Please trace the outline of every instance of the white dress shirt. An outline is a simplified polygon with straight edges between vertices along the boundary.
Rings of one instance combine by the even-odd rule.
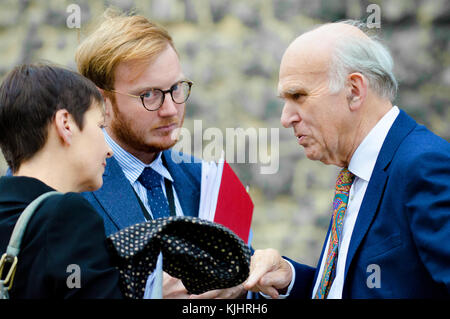
[[[327,297],[329,299],[341,299],[344,282],[344,275],[348,250],[351,238],[361,205],[363,199],[378,156],[385,139],[400,111],[396,105],[389,112],[385,114],[369,133],[358,147],[352,157],[348,169],[356,176],[349,192],[349,199],[343,223],[343,228],[340,240],[338,258],[336,268],[336,275]],[[324,252],[320,263],[320,267],[311,298],[314,298],[321,280],[326,261],[327,252],[331,234],[328,237]],[[286,298],[289,294],[293,286],[295,279],[295,272],[294,268],[290,262],[289,263],[293,271],[293,277],[286,294],[279,297]],[[267,298],[268,296],[261,294]]]
[[[392,125],[400,112],[397,106],[394,106],[375,126],[369,133],[358,147],[351,159],[348,167],[349,171],[356,176],[349,192],[349,199],[343,223],[343,228],[339,244],[339,250],[336,268],[336,275],[327,297],[329,299],[341,299],[344,282],[344,275],[348,250],[350,241],[362,202],[381,148],[388,133]],[[320,269],[313,291],[312,297],[313,299],[320,283],[325,265],[330,236],[328,236],[325,250],[320,265]]]
[[[123,171],[125,176],[129,181],[147,210],[151,215],[153,217],[149,203],[148,204],[147,189],[137,180],[146,167],[150,167],[165,178],[169,180],[173,183],[173,179],[169,172],[163,164],[161,156],[162,152],[160,152],[155,160],[151,163],[147,165],[145,164],[134,156],[126,151],[120,146],[109,136],[105,130],[103,130],[106,141],[114,152],[114,157]],[[178,216],[183,216],[183,212],[173,185],[172,186],[173,190],[176,214]],[[161,179],[161,186],[164,194],[167,198],[164,179]]]

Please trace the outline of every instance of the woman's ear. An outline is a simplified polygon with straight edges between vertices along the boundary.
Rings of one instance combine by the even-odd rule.
[[[367,95],[368,85],[368,79],[358,72],[350,74],[347,79],[348,87],[348,92],[347,99],[349,107],[351,111],[355,111],[360,108],[364,101]]]
[[[57,133],[61,140],[64,144],[71,145],[73,136],[74,125],[76,125],[70,113],[65,109],[60,109],[55,113],[54,120],[53,120],[56,130]]]

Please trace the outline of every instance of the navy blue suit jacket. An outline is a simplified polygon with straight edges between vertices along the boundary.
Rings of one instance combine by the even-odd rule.
[[[350,242],[346,263],[343,292],[342,298],[417,298],[450,297],[450,144],[413,120],[405,112],[401,111],[387,135],[378,157],[360,209]],[[293,262],[296,272],[296,280],[290,296],[294,298],[311,298],[313,286],[316,281],[318,270],[298,263]],[[379,285],[374,287],[371,275],[378,271]],[[324,246],[319,262],[324,254]]]
[[[82,193],[82,194],[102,217],[104,221],[106,235],[109,235],[131,225],[145,221],[142,209],[131,185],[125,176],[117,161],[112,157],[107,159],[107,163],[103,178],[103,185],[98,191]],[[168,170],[174,181],[173,185],[185,216],[198,216],[200,197],[201,173],[201,162],[192,156],[179,153],[175,153],[170,150],[165,150],[162,155],[166,162]]]

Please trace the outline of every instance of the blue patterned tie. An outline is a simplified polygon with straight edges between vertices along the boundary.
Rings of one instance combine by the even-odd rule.
[[[154,219],[170,216],[170,212],[167,200],[162,190],[161,185],[161,180],[162,176],[151,168],[150,167],[146,167],[138,179],[138,180],[147,190],[148,202]]]

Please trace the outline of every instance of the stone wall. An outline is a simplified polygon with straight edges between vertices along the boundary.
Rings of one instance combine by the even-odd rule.
[[[231,164],[245,185],[249,185],[255,208],[253,223],[254,237],[253,244],[255,248],[275,247],[282,253],[312,265],[317,261],[330,218],[333,187],[338,169],[307,160],[302,149],[297,145],[291,130],[282,128],[279,120],[282,104],[276,97],[279,62],[286,47],[295,37],[316,24],[350,18],[367,19],[371,13],[366,10],[371,3],[377,4],[381,10],[381,34],[394,56],[396,73],[400,86],[396,104],[445,139],[450,140],[450,71],[449,28],[450,2],[443,0],[423,1],[419,0],[383,1],[333,0],[184,0],[64,1],[0,0],[0,79],[16,64],[44,59],[74,68],[74,51],[84,36],[90,23],[95,22],[107,6],[113,5],[126,10],[133,9],[168,28],[173,37],[181,58],[185,74],[195,82],[188,105],[185,127],[194,129],[194,120],[202,119],[203,130],[209,127],[217,127],[225,132],[225,128],[278,128],[280,138],[279,149],[271,148],[272,156],[279,155],[281,168],[275,175],[261,175],[258,164]],[[79,5],[81,12],[81,29],[67,27],[67,7],[73,3]],[[4,161],[0,160],[0,172],[5,170]]]

